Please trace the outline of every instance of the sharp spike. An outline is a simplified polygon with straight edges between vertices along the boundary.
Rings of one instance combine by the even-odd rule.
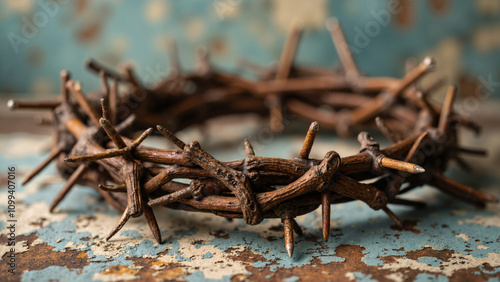
[[[394,169],[411,173],[416,174],[425,172],[425,169],[415,164],[414,164],[407,162],[397,160],[386,157],[382,158],[381,157],[380,164],[381,166],[387,168]]]
[[[326,191],[323,191],[321,195],[322,199],[322,228],[324,240],[327,242],[329,238],[330,226],[330,220],[331,208],[330,203],[330,193],[327,189]]]
[[[255,153],[253,147],[248,139],[245,139],[244,141],[245,149],[247,157],[250,156],[255,156]]]
[[[110,91],[109,86],[107,80],[107,76],[103,69],[99,73],[100,78],[101,82],[101,89],[103,92],[107,100],[109,97]]]
[[[70,79],[67,83],[67,87],[76,99],[78,103],[85,112],[89,118],[93,121],[98,125],[99,124],[99,120],[98,116],[85,95],[82,93],[81,89],[81,84]]]
[[[157,127],[158,131],[167,138],[179,148],[183,150],[186,144],[178,138],[171,132],[162,126],[161,125],[157,125]]]
[[[346,40],[338,19],[334,18],[331,18],[326,21],[326,26],[329,31],[332,38],[333,42],[346,73],[346,76],[353,78],[354,77],[359,77],[360,75],[354,59],[353,59],[351,51],[348,44]]]
[[[67,70],[63,70],[60,72],[61,84],[61,92],[62,100],[66,102],[69,100],[69,94],[68,90],[66,86],[70,78],[70,74]]]
[[[293,224],[291,220],[292,219],[286,218],[283,220],[284,228],[285,246],[288,254],[290,258],[293,256],[294,249],[293,232]]]
[[[64,159],[65,162],[84,162],[95,161],[103,159],[115,157],[119,156],[123,156],[127,154],[128,154],[127,150],[121,149],[117,149],[119,150],[113,150],[97,154],[91,155],[80,156],[76,156],[69,158]]]
[[[111,70],[110,70],[103,66],[99,64],[91,58],[87,58],[85,61],[85,66],[91,70],[92,70],[98,73],[102,70],[106,73],[107,76],[114,79],[114,80],[123,81],[125,80],[121,75]]]
[[[107,99],[103,98],[101,98],[100,103],[101,101],[102,113],[102,117],[106,119],[112,123],[111,121],[111,117],[110,110],[109,108]]]
[[[400,136],[389,128],[380,117],[376,117],[375,121],[378,128],[382,133],[387,138],[394,143],[401,141],[401,140]]]
[[[144,209],[143,207],[145,217],[154,237],[158,243],[158,244],[162,244],[161,233],[158,224],[153,211],[152,208],[147,205],[144,205]]]
[[[444,132],[446,131],[448,127],[450,114],[451,114],[453,105],[457,90],[456,86],[452,85],[448,88],[448,89],[444,103],[441,112],[441,116],[440,114],[438,129]]]
[[[418,92],[417,95],[418,98],[421,103],[422,108],[426,109],[432,117],[434,122],[437,118],[438,116],[438,114],[435,110],[435,108],[431,105],[429,101],[427,99],[425,94],[424,96],[424,92]]]
[[[118,223],[111,231],[107,236],[105,241],[109,241],[117,232],[121,230],[127,221],[129,220],[130,216],[130,215],[127,208],[123,213]]]
[[[315,122],[312,122],[309,128],[301,150],[299,154],[299,158],[302,159],[308,159],[311,150],[315,140],[317,134],[319,130],[319,124],[317,121],[313,121]]]
[[[131,143],[129,147],[131,149],[129,150],[133,150],[137,147],[153,132],[153,128],[149,128],[141,134],[138,138]]]
[[[403,229],[404,229],[404,226],[402,222],[389,208],[385,207],[383,207],[382,210],[391,218],[398,228]]]
[[[99,184],[98,188],[99,187],[102,190],[110,192],[125,192],[127,191],[126,186],[125,184],[115,185],[109,185]]]
[[[28,182],[34,177],[38,174],[58,156],[62,151],[62,149],[58,148],[56,148],[56,149],[52,151],[48,157],[43,162],[27,175],[26,175],[21,184],[24,185]]]
[[[136,119],[136,115],[134,114],[132,114],[129,116],[115,127],[116,131],[119,133],[123,132],[129,129],[134,123]]]
[[[479,191],[445,176],[440,173],[435,172],[431,181],[431,184],[443,191],[466,201],[481,205],[484,205],[489,202],[495,203],[499,201],[495,196]]]
[[[50,212],[54,212],[53,211],[58,204],[62,201],[67,194],[77,182],[85,172],[86,172],[87,168],[85,164],[81,164],[73,173],[68,179],[64,186],[58,194],[57,194],[50,207]]]
[[[396,198],[388,201],[390,202],[388,203],[393,204],[401,205],[412,206],[418,208],[424,208],[428,205],[426,203],[418,201],[407,200],[405,199]]]
[[[461,153],[477,155],[481,156],[485,156],[487,155],[487,151],[482,149],[476,149],[470,148],[458,147],[457,150],[457,152]]]
[[[99,123],[113,142],[117,147],[119,149],[126,147],[126,143],[124,142],[122,138],[108,120],[104,118],[99,119]]]
[[[293,229],[296,234],[300,236],[303,234],[303,231],[299,224],[297,223],[295,219],[291,218],[292,222]]]
[[[16,101],[12,99],[11,99],[7,101],[7,106],[10,110],[19,109],[53,109],[60,105],[60,101],[46,101],[26,102]]]
[[[191,190],[190,186],[185,188],[177,191],[167,195],[151,200],[147,203],[148,206],[153,207],[153,206],[166,205],[177,202],[182,199],[183,199],[187,198],[191,196]]]

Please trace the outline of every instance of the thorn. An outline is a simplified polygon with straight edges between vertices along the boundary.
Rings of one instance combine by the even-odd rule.
[[[425,172],[425,169],[418,165],[403,161],[401,161],[386,157],[382,157],[380,161],[380,165],[385,168],[394,169],[411,173],[416,174]]]
[[[99,118],[99,123],[104,130],[105,130],[107,134],[113,142],[117,147],[119,149],[126,147],[126,144],[118,133],[108,120],[104,118]]]
[[[158,243],[159,244],[163,243],[162,242],[160,228],[159,230],[158,224],[153,211],[152,208],[147,205],[144,205],[144,209],[143,207],[145,217],[154,237]]]
[[[108,101],[104,98],[101,98],[100,102],[101,102],[102,113],[102,117],[108,120],[109,121],[111,121],[111,118],[110,109],[108,105]]]
[[[311,150],[315,140],[317,134],[319,130],[319,124],[317,121],[313,121],[315,122],[312,122],[309,128],[304,141],[303,146],[299,154],[299,158],[302,159],[308,159]]]
[[[85,112],[89,118],[93,121],[98,125],[99,124],[99,120],[98,116],[91,105],[87,98],[81,91],[82,90],[80,82],[76,82],[72,80],[69,80],[66,84],[67,87],[76,99],[78,103]]]
[[[132,142],[128,148],[131,150],[133,150],[139,146],[153,131],[153,128],[149,128],[143,132],[137,139]]]
[[[290,258],[291,258],[293,254],[294,248],[293,236],[292,223],[291,219],[287,218],[286,217],[283,221],[284,226],[284,230],[285,244],[287,252]]]
[[[165,205],[170,204],[189,197],[191,196],[191,190],[190,186],[178,191],[154,199],[148,201],[147,205],[151,207],[161,205]]]
[[[92,155],[78,156],[67,158],[64,159],[65,162],[84,162],[95,161],[103,159],[115,157],[119,156],[123,156],[129,153],[128,152],[128,151],[124,149],[120,149],[116,150],[113,150],[105,152]]]
[[[377,116],[375,119],[376,125],[385,137],[394,143],[396,143],[400,141],[401,140],[400,136],[388,127],[381,118]]]
[[[446,131],[448,127],[450,114],[451,114],[454,101],[457,91],[457,87],[453,85],[450,85],[448,89],[443,106],[441,112],[441,114],[439,120],[438,129],[444,132]]]
[[[107,236],[105,241],[109,241],[118,231],[122,229],[126,222],[129,220],[130,216],[128,209],[125,209],[118,223],[111,231]]]
[[[422,202],[409,200],[398,198],[396,198],[388,201],[390,202],[388,203],[393,204],[401,205],[412,206],[418,208],[424,208],[428,205],[424,202]]]
[[[255,156],[255,153],[253,148],[249,140],[247,139],[244,140],[245,149],[247,157],[250,156]]]
[[[66,102],[69,100],[69,94],[68,90],[66,86],[68,81],[70,78],[70,73],[66,70],[61,70],[60,74],[61,82],[61,90],[62,100]]]
[[[328,190],[324,190],[321,195],[322,199],[322,228],[324,240],[327,242],[329,238],[330,226],[330,216],[331,212],[330,199],[330,193]]]
[[[326,22],[326,26],[330,33],[333,42],[345,71],[346,76],[352,78],[361,76],[360,75],[355,62],[352,56],[351,50],[350,50],[346,40],[340,24],[337,18],[329,18]]]
[[[126,192],[126,186],[125,184],[115,185],[109,185],[99,184],[98,186],[101,190],[111,192]]]
[[[394,221],[398,228],[404,229],[404,226],[400,219],[386,206],[381,209]]]
[[[87,168],[85,164],[81,164],[81,165],[77,167],[77,168],[69,178],[65,185],[63,187],[56,196],[51,205],[49,211],[52,213],[55,208],[64,198],[85,172],[86,172]]]
[[[7,106],[10,110],[21,109],[53,109],[60,105],[60,102],[56,101],[46,101],[28,102],[24,102],[16,101],[12,99],[11,99],[7,101]]]
[[[161,125],[157,125],[157,129],[167,138],[179,148],[183,150],[186,145],[185,143],[178,138],[171,132],[162,126]]]
[[[23,185],[24,185],[28,182],[34,177],[38,174],[48,165],[62,152],[62,149],[58,148],[57,148],[51,152],[47,159],[46,159],[37,167],[31,172],[27,175],[25,177],[21,183]]]

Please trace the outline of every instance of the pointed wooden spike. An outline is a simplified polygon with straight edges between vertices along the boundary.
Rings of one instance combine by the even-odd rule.
[[[126,147],[126,143],[124,142],[122,138],[108,120],[104,118],[100,118],[99,123],[104,130],[105,130],[107,134],[113,142],[117,147],[119,149]]]
[[[78,103],[85,112],[89,118],[93,121],[98,125],[99,123],[99,119],[97,114],[94,109],[91,105],[87,98],[82,92],[82,88],[80,83],[72,80],[68,80],[67,87],[76,99]]]
[[[389,208],[385,207],[383,207],[382,210],[391,218],[398,228],[403,229],[404,229],[404,226],[402,222]]]
[[[451,85],[448,89],[443,106],[441,112],[441,116],[440,114],[438,129],[442,131],[442,132],[446,132],[449,122],[449,118],[451,114],[453,105],[457,90],[457,86]]]
[[[130,144],[129,148],[132,150],[139,146],[153,131],[153,128],[149,128],[143,132],[139,137]]]
[[[17,101],[12,99],[11,99],[7,101],[7,106],[10,110],[19,109],[53,109],[60,105],[60,101],[46,101],[26,102]]]
[[[123,204],[123,203],[116,199],[111,192],[99,189],[96,189],[99,194],[103,197],[105,201],[109,203],[116,209],[120,212],[124,212],[125,208],[126,208]]]
[[[245,139],[244,141],[245,149],[247,157],[250,156],[255,156],[255,153],[253,147],[248,139]]]
[[[150,200],[147,204],[148,206],[153,207],[153,206],[166,205],[176,202],[180,201],[179,200],[187,198],[191,196],[191,189],[190,187],[186,187],[186,188],[158,198]]]
[[[115,185],[109,185],[99,184],[98,188],[99,187],[102,190],[109,192],[127,192],[125,184]]]
[[[110,87],[108,103],[109,107],[110,122],[114,125],[117,121],[117,116],[116,118],[117,113],[117,109],[118,95],[119,97],[118,90],[118,82],[115,80],[113,80]]]
[[[70,78],[70,74],[67,70],[63,70],[60,72],[61,86],[61,92],[62,100],[66,102],[67,102],[69,98],[69,94],[68,90],[66,86]]]
[[[101,82],[101,89],[103,92],[107,100],[109,97],[109,95],[110,91],[107,79],[107,75],[106,74],[102,69],[99,73],[100,78]]]
[[[144,209],[143,207],[145,217],[153,235],[157,242],[160,244],[162,243],[161,234],[158,224],[153,211],[152,208],[147,205],[144,205]]]
[[[311,150],[315,140],[317,134],[319,130],[319,124],[317,121],[313,121],[315,122],[312,122],[309,128],[304,141],[303,146],[299,154],[299,158],[302,159],[308,159]]]
[[[438,117],[438,113],[434,110],[436,109],[431,105],[426,96],[424,93],[424,92],[419,91],[417,94],[417,96],[420,102],[422,108],[426,109],[429,113],[433,119],[434,122]]]
[[[324,240],[327,242],[329,238],[330,228],[330,218],[331,208],[330,203],[330,193],[327,189],[326,191],[323,191],[321,195],[322,199],[322,228]]]
[[[458,147],[457,150],[457,152],[467,154],[469,154],[481,156],[485,156],[487,155],[487,151],[483,149],[468,148],[462,147]]]
[[[127,208],[123,213],[118,223],[111,231],[107,236],[105,241],[109,241],[117,232],[121,230],[127,221],[129,220],[130,216],[130,215]]]
[[[407,156],[405,158],[405,162],[413,162],[416,155],[420,150],[421,148],[425,143],[424,141],[428,136],[429,135],[427,131],[419,135],[418,139],[415,142],[408,152]]]
[[[183,149],[186,145],[184,142],[179,139],[171,132],[162,126],[161,125],[157,125],[157,127],[158,131],[178,147],[178,148]]]
[[[127,154],[128,154],[127,150],[119,149],[117,150],[113,150],[105,152],[92,155],[78,156],[67,158],[64,159],[65,162],[84,162],[95,161],[103,159],[115,157],[119,156],[123,156]]]
[[[111,117],[110,110],[108,105],[108,101],[104,98],[101,98],[100,103],[101,101],[102,113],[102,117],[108,120],[109,121],[111,121]]]
[[[177,75],[180,74],[180,67],[179,58],[175,41],[172,39],[168,39],[167,42],[167,46],[171,70],[170,70],[173,75]]]
[[[477,190],[471,187],[456,181],[443,175],[442,173],[435,172],[431,181],[431,184],[443,191],[447,193],[462,199],[466,201],[481,205],[482,206],[489,202],[493,203],[497,203],[499,199],[494,196]]]
[[[112,78],[115,80],[120,81],[124,81],[125,79],[119,74],[101,65],[91,58],[86,58],[84,63],[86,67],[95,72],[99,73],[100,71],[104,71],[108,77]]]
[[[346,40],[343,32],[339,22],[337,18],[331,18],[326,21],[326,26],[329,31],[338,54],[345,71],[346,75],[351,78],[360,76],[359,72],[354,59],[352,56],[352,53]]]
[[[131,128],[134,123],[136,119],[136,115],[134,114],[132,114],[129,116],[115,127],[116,131],[119,133],[123,132]]]
[[[32,171],[27,175],[26,175],[21,184],[24,185],[28,182],[34,177],[38,174],[48,165],[62,152],[62,149],[58,148],[55,148],[44,161]]]
[[[124,65],[124,68],[127,79],[134,87],[137,90],[143,89],[143,88],[137,79],[135,74],[134,71],[134,66],[130,63]]]
[[[425,172],[425,169],[418,165],[407,162],[397,160],[386,157],[382,157],[380,161],[380,165],[383,167],[411,173],[416,174]]]
[[[50,212],[54,212],[53,211],[58,204],[62,201],[67,194],[72,188],[79,180],[84,173],[85,173],[87,168],[85,164],[81,164],[73,173],[68,179],[68,180],[63,187],[59,193],[57,194],[50,207]]]
[[[290,258],[293,256],[294,248],[293,229],[293,224],[291,220],[292,219],[287,218],[283,220],[284,229],[285,245],[287,252]]]
[[[293,62],[296,52],[297,47],[302,31],[302,25],[297,21],[291,24],[292,25],[290,30],[288,34],[284,45],[282,51],[278,66],[276,75],[276,79],[283,79],[288,78]]]
[[[385,137],[394,143],[398,143],[401,139],[399,135],[395,132],[390,129],[384,122],[380,117],[376,117],[375,121],[378,128],[382,133]]]

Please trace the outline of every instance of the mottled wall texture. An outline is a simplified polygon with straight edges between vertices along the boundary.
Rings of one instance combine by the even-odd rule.
[[[154,84],[168,73],[168,58],[166,54],[166,42],[171,38],[177,42],[183,67],[187,71],[195,65],[194,53],[197,47],[204,46],[210,51],[212,61],[220,68],[233,72],[242,72],[236,63],[238,58],[246,58],[266,66],[278,59],[289,25],[295,20],[301,20],[306,27],[298,52],[297,63],[330,67],[339,66],[339,60],[324,24],[328,17],[338,17],[360,68],[367,75],[402,76],[405,60],[409,57],[421,58],[426,55],[435,56],[438,62],[436,75],[444,75],[461,87],[463,95],[473,95],[479,84],[489,81],[489,86],[500,85],[500,0],[461,1],[441,0],[377,0],[348,0],[336,1],[314,0],[303,1],[299,0],[254,1],[242,0],[135,1],[119,0],[109,1],[87,0],[2,0],[0,6],[0,92],[10,95],[14,93],[47,97],[59,91],[59,71],[63,68],[70,70],[74,78],[83,82],[85,91],[98,87],[98,79],[82,66],[86,57],[91,57],[111,67],[127,62],[134,62],[140,78],[150,84]]]

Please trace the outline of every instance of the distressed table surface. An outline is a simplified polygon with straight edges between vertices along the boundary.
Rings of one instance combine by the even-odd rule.
[[[382,280],[389,281],[417,280],[460,281],[499,281],[500,273],[500,205],[491,205],[482,209],[460,202],[429,187],[418,189],[405,197],[411,199],[422,199],[428,203],[428,208],[420,210],[403,207],[392,207],[409,228],[403,231],[395,229],[390,219],[381,211],[373,211],[365,204],[357,202],[332,206],[330,241],[326,242],[322,239],[320,209],[296,219],[304,229],[303,236],[295,236],[295,252],[292,259],[288,258],[284,245],[282,227],[280,220],[266,220],[258,226],[246,226],[242,219],[231,221],[211,215],[168,210],[164,208],[155,209],[164,242],[160,245],[155,242],[143,217],[130,220],[120,232],[108,242],[103,239],[121,216],[102,200],[97,192],[88,187],[76,186],[52,215],[48,210],[51,201],[64,183],[52,165],[25,187],[18,184],[24,175],[47,156],[51,138],[47,136],[20,134],[1,135],[0,144],[1,183],[0,194],[0,250],[2,279],[33,281],[44,281],[53,279],[114,281],[121,280],[239,280],[268,278],[289,281],[307,280],[364,281]],[[7,215],[7,166],[16,166],[16,264],[15,275],[8,273],[7,255],[10,249],[7,245],[8,228]],[[304,137],[273,137],[264,139],[254,145],[257,155],[293,157]],[[482,169],[473,173],[464,173],[452,167],[447,174],[461,181],[498,196],[500,192],[498,173]],[[344,156],[355,152],[358,147],[355,141],[339,140],[333,136],[321,135],[313,148],[312,157],[320,156],[332,148]],[[225,160],[244,157],[243,144],[223,150],[207,149],[220,159]],[[492,153],[498,157],[498,150]]]

